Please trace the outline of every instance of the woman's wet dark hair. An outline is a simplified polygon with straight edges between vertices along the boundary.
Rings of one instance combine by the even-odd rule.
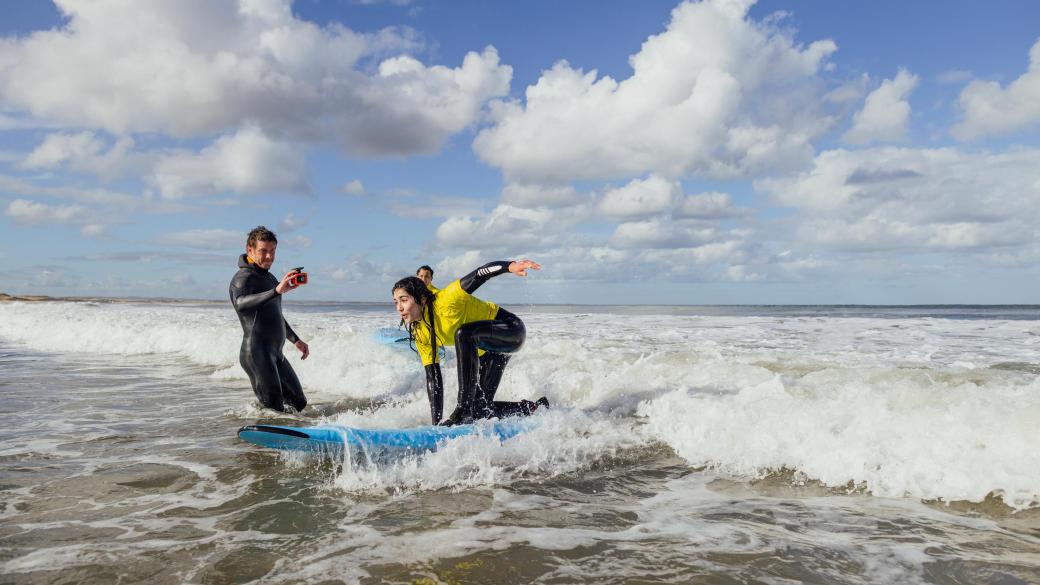
[[[416,300],[419,304],[425,308],[427,304],[431,303],[434,297],[433,293],[429,290],[424,282],[416,276],[410,276],[401,279],[395,283],[392,289],[392,294],[396,293],[397,290],[402,289]]]
[[[437,356],[437,343],[434,314],[434,304],[435,296],[433,292],[429,290],[424,282],[416,276],[408,276],[397,281],[392,288],[392,296],[399,290],[403,290],[417,301],[422,309],[422,321],[427,323],[430,327],[432,351],[435,361]],[[409,328],[411,343],[414,343],[414,328],[416,324],[412,323]]]

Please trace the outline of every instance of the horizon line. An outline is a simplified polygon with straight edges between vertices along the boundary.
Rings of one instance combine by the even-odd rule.
[[[508,303],[534,306],[615,307],[815,307],[860,308],[882,307],[895,308],[936,307],[991,307],[1040,308],[1040,304],[996,303],[897,303],[893,304],[879,303],[691,303],[687,304],[674,303]],[[226,299],[174,297],[122,296],[84,296],[80,295],[58,296],[30,294],[12,294],[0,292],[0,302],[79,302],[102,301],[131,302],[149,301],[156,302],[192,302],[219,303],[228,302]],[[393,301],[301,300],[283,299],[286,304],[326,304],[330,303],[345,304],[391,305]]]

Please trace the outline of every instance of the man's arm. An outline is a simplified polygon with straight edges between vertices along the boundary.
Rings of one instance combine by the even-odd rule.
[[[246,311],[253,310],[268,302],[278,294],[272,288],[271,290],[248,295],[241,295],[232,297],[237,310],[242,311]]]
[[[288,341],[295,344],[301,339],[298,336],[283,317],[284,324]]]
[[[246,286],[250,278],[246,276],[241,277],[241,281],[237,278],[232,281],[230,289],[232,301],[238,311],[249,310],[255,309],[274,298],[297,287],[289,283],[291,278],[295,273],[295,271],[289,271],[273,289],[263,291],[251,294],[246,294],[246,290],[252,287]]]
[[[232,280],[230,288],[231,299],[236,310],[240,312],[245,311],[253,311],[276,297],[277,293],[275,288],[258,292],[256,290],[255,279],[250,278],[248,274],[240,274],[236,278]]]
[[[301,359],[304,360],[309,356],[309,345],[301,339],[298,336],[283,317],[283,322],[285,327],[287,339],[301,352]]]
[[[425,366],[427,391],[430,403],[432,424],[436,425],[440,422],[443,412],[443,384],[440,367],[438,362]]]

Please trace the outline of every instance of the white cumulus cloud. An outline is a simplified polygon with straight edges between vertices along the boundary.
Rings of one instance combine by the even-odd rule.
[[[83,223],[87,221],[87,209],[79,205],[50,205],[24,199],[15,199],[8,204],[5,214],[18,224],[23,225]]]
[[[21,116],[8,125],[36,119],[43,125],[106,130],[112,134],[158,133],[184,138],[226,134],[253,123],[272,136],[295,141],[333,141],[355,155],[399,155],[436,151],[445,139],[478,120],[486,100],[507,94],[512,70],[500,63],[494,47],[467,54],[459,66],[425,65],[407,54],[420,47],[410,29],[388,29],[365,35],[334,23],[323,27],[294,17],[290,0],[245,0],[216,2],[208,0],[109,0],[105,1],[55,0],[66,20],[62,27],[0,41],[0,98],[7,116]]]
[[[998,135],[1031,129],[1040,123],[1040,39],[1032,47],[1029,53],[1030,64],[1027,71],[1005,88],[993,81],[975,81],[968,85],[961,93],[959,101],[963,114],[963,119],[952,128],[952,134],[958,139],[969,140],[989,135]]]
[[[894,79],[883,81],[880,87],[868,95],[862,109],[854,115],[852,127],[843,135],[845,141],[854,144],[864,144],[877,141],[894,141],[902,139],[905,135],[912,110],[907,98],[918,83],[918,77],[901,68]]]
[[[234,134],[222,137],[198,153],[187,151],[164,154],[155,165],[148,181],[156,187],[164,198],[175,199],[226,192],[241,193],[309,193],[305,155],[297,147],[270,139],[256,126],[249,126]]]
[[[87,224],[82,228],[81,233],[83,236],[93,238],[102,238],[108,235],[107,227],[101,224]]]
[[[544,208],[530,209],[501,204],[484,216],[462,216],[450,217],[438,226],[435,237],[438,245],[447,248],[478,249],[491,249],[505,247],[525,247],[545,243],[574,223],[575,218],[567,213]]]
[[[565,62],[557,63],[526,90],[524,102],[497,102],[492,107],[494,125],[479,134],[473,145],[481,159],[503,170],[512,182],[563,182],[574,179],[615,179],[657,173],[670,178],[695,173],[719,177],[743,176],[807,163],[813,155],[811,141],[833,126],[834,118],[828,114],[823,84],[817,75],[836,46],[829,39],[800,46],[788,34],[768,24],[748,20],[749,0],[708,0],[704,2],[684,2],[674,10],[666,31],[647,39],[638,53],[629,57],[634,74],[621,81],[576,69]]]
[[[435,271],[435,283],[439,282],[446,284],[467,274],[478,267],[492,260],[498,260],[502,258],[492,258],[477,250],[469,250],[459,254],[445,257],[434,265]]]
[[[342,185],[340,189],[343,194],[359,197],[366,195],[367,193],[363,184],[360,180],[355,179]]]
[[[277,227],[279,232],[291,232],[306,226],[310,221],[306,218],[299,218],[293,213],[288,213],[279,223]]]
[[[635,179],[622,187],[606,191],[599,205],[600,212],[611,217],[632,219],[660,214],[671,210],[677,200],[682,194],[681,186],[675,181],[669,181],[657,175],[653,175],[644,180]]]
[[[738,208],[733,205],[731,197],[727,193],[712,192],[685,196],[681,199],[673,213],[674,217],[708,220],[733,218],[747,215],[750,210]]]
[[[651,220],[621,223],[616,229],[609,242],[612,246],[618,248],[681,248],[710,242],[718,236],[716,230],[669,220],[653,219]]]
[[[377,282],[394,282],[401,277],[401,270],[389,263],[368,260],[367,254],[361,253],[356,253],[347,257],[344,263],[333,270],[330,274],[330,278],[336,281],[355,284]],[[386,295],[389,297],[389,290]]]
[[[154,243],[166,246],[186,247],[195,249],[216,250],[244,249],[247,233],[221,229],[195,229],[164,234],[158,237]]]
[[[578,192],[573,186],[564,185],[523,184],[511,183],[502,188],[501,199],[502,203],[519,207],[565,207],[580,204],[589,198]]]
[[[689,220],[694,219],[708,221],[736,218],[747,215],[749,210],[735,207],[730,196],[726,193],[714,192],[695,194],[686,194],[680,182],[667,180],[657,175],[652,175],[645,179],[634,179],[622,187],[606,190],[599,202],[597,211],[610,219],[625,221],[665,216],[677,220]]]
[[[4,213],[17,224],[25,226],[62,224],[71,225],[81,225],[80,234],[88,238],[103,238],[108,236],[108,228],[100,219],[98,213],[81,205],[52,205],[24,199],[14,199],[8,205]]]
[[[19,167],[25,169],[55,169],[66,167],[75,171],[88,172],[110,181],[132,170],[141,170],[147,163],[147,157],[134,152],[134,139],[125,136],[118,138],[111,145],[93,132],[85,131],[76,133],[59,132],[47,135],[41,143],[20,162]]]
[[[777,203],[799,210],[798,239],[819,249],[866,251],[904,249],[918,252],[1031,245],[1036,241],[1036,227],[1040,217],[1040,150],[1023,148],[1002,153],[973,153],[952,149],[918,149],[889,147],[855,151],[837,150],[823,152],[817,157],[813,169],[792,177],[757,181],[756,188],[770,194]]]

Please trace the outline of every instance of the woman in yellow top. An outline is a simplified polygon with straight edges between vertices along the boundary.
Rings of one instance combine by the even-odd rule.
[[[522,346],[526,336],[525,326],[517,316],[493,303],[472,296],[473,292],[490,278],[507,272],[526,277],[528,269],[540,270],[540,264],[525,259],[517,261],[499,261],[488,263],[436,292],[430,290],[419,277],[407,277],[397,282],[391,291],[397,311],[408,327],[425,369],[433,424],[453,425],[469,423],[476,419],[530,414],[540,406],[549,406],[545,396],[536,401],[496,402],[494,396],[509,358]],[[438,347],[455,345],[459,383],[458,405],[453,414],[441,422],[443,410],[443,383],[437,356]]]

